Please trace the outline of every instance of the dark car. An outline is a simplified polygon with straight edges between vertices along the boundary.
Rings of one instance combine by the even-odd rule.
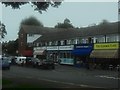
[[[40,60],[37,58],[32,58],[31,61],[31,66],[36,67],[38,67],[38,63],[40,63]]]
[[[51,60],[44,60],[38,63],[38,67],[42,69],[55,69],[55,65],[53,61]]]
[[[8,69],[9,71],[10,67],[10,63],[8,58],[1,58],[0,60],[1,68],[4,69]]]
[[[33,62],[31,61],[33,60],[32,57],[26,57],[26,61],[25,65],[28,66],[32,66]]]

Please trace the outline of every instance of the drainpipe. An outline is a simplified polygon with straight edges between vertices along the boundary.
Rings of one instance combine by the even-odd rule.
[[[104,36],[105,40],[105,44],[107,41],[106,35],[104,35]]]
[[[59,59],[60,55],[59,57],[60,53],[59,48],[60,45],[58,45],[58,49],[57,56],[57,60],[59,63]]]

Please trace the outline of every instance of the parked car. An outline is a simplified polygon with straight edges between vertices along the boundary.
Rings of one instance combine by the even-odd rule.
[[[36,58],[32,58],[32,66],[34,67],[38,67],[41,62],[40,59]]]
[[[19,56],[21,57],[17,57],[16,62],[16,64],[21,66],[25,65],[26,61],[26,57]]]
[[[7,58],[2,57],[1,59],[0,57],[0,65],[1,69],[8,69],[9,71],[10,67],[9,59]]]
[[[28,66],[32,66],[33,62],[32,64],[32,57],[26,57],[26,61],[25,65]]]
[[[38,67],[42,69],[55,69],[55,66],[54,61],[50,60],[45,60],[41,61],[39,64],[38,62]]]

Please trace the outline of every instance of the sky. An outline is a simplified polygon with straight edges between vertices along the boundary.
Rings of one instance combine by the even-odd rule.
[[[10,7],[5,7],[5,5],[1,5],[0,3],[0,14],[2,11],[1,17],[0,15],[0,19],[6,26],[7,34],[4,40],[4,41],[15,40],[18,36],[19,26],[21,21],[28,17],[33,16],[37,18],[38,20],[42,22],[45,27],[53,27],[59,22],[63,22],[65,18],[68,18],[75,27],[87,27],[87,26],[95,23],[96,24],[100,23],[103,20],[108,20],[110,22],[117,22],[118,20],[118,6],[117,2],[116,2],[110,1],[112,2],[64,2],[57,8],[49,7],[47,11],[48,12],[43,12],[42,14],[38,13],[40,12],[34,11],[34,7],[33,9],[30,4],[23,5],[20,9],[13,9]]]

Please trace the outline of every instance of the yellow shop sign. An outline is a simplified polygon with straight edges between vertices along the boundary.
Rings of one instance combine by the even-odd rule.
[[[119,47],[119,43],[104,43],[100,44],[94,44],[94,49],[118,49]]]

